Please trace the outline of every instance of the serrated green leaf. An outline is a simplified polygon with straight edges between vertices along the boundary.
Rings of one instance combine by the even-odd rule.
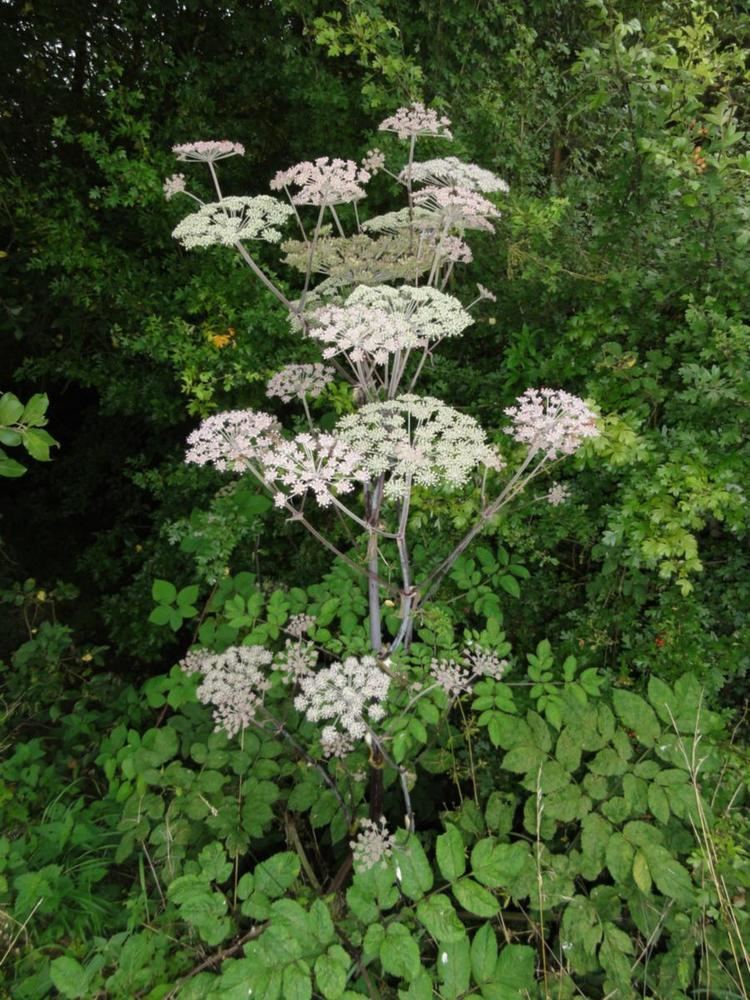
[[[458,917],[451,901],[447,895],[439,893],[420,900],[417,906],[417,917],[434,939],[441,944],[455,942],[465,937],[466,933],[465,929]]]
[[[152,596],[153,600],[160,604],[172,605],[175,601],[177,594],[176,588],[171,582],[159,579],[152,583]]]
[[[50,977],[53,984],[63,997],[73,1000],[84,997],[88,989],[88,979],[85,969],[74,957],[62,956],[53,960],[50,964]]]
[[[647,859],[642,850],[637,850],[633,858],[632,871],[633,879],[640,890],[644,893],[649,893],[651,889],[652,880]]]
[[[652,707],[640,696],[629,691],[618,689],[612,695],[614,708],[616,713],[626,727],[634,732],[641,743],[650,747],[658,738],[661,732],[661,727]]]
[[[477,882],[469,878],[463,878],[452,885],[452,890],[460,905],[470,912],[480,917],[487,918],[492,917],[498,912],[499,906],[497,899],[486,889]]]
[[[438,836],[436,842],[436,855],[439,868],[444,878],[451,881],[463,875],[465,870],[465,849],[463,839],[458,829],[450,824],[446,824],[446,832]]]
[[[475,934],[472,940],[470,957],[473,977],[476,984],[480,985],[493,977],[497,962],[498,952],[497,937],[493,927],[490,923],[485,923]]]

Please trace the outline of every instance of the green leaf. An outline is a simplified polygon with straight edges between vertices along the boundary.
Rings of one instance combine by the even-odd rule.
[[[170,623],[172,613],[171,608],[167,605],[159,605],[150,612],[148,620],[149,622],[158,626],[164,626]]]
[[[627,728],[633,731],[642,744],[650,746],[657,740],[661,732],[661,727],[651,706],[640,696],[628,691],[618,689],[613,692],[613,705],[618,716]]]
[[[176,596],[176,603],[183,608],[194,605],[197,600],[199,592],[199,588],[198,585],[190,585],[182,588]]]
[[[437,966],[441,982],[440,996],[448,1000],[454,1000],[465,995],[470,986],[471,968],[470,948],[468,937],[464,936],[461,940],[441,945],[438,955]]]
[[[612,835],[607,844],[605,855],[606,864],[613,878],[619,882],[625,881],[632,869],[634,850],[631,844],[617,831]]]
[[[695,901],[695,892],[691,877],[687,870],[678,862],[667,848],[657,844],[643,844],[643,852],[647,859],[651,875],[656,886],[660,893],[681,903],[688,905]]]
[[[470,912],[480,917],[487,918],[492,917],[498,912],[499,904],[495,897],[485,888],[470,878],[464,878],[452,884],[452,890],[461,906]]]
[[[346,989],[348,969],[350,964],[347,956],[343,949],[332,949],[325,954],[321,955],[316,959],[314,969],[317,988],[326,1000],[340,1000]],[[339,953],[343,954],[343,961]]]
[[[152,589],[152,596],[153,600],[160,604],[173,605],[177,596],[177,591],[174,585],[170,582],[158,579],[153,582]]]
[[[31,428],[22,432],[22,436],[23,446],[31,457],[38,461],[46,462],[50,460],[50,456],[49,452],[51,444],[55,443],[46,432],[36,429]]]
[[[0,452],[0,476],[7,478],[17,478],[25,474],[27,470],[22,464]]]
[[[397,879],[404,894],[412,900],[418,900],[433,887],[433,875],[432,868],[426,856],[418,837],[414,834],[409,835],[406,831],[398,830],[396,837],[396,845],[393,852],[393,859],[396,867]]]
[[[507,593],[515,598],[520,598],[520,587],[515,577],[510,575],[503,575],[498,581],[501,588]]]
[[[380,960],[385,972],[409,980],[414,979],[420,970],[420,954],[417,942],[406,927],[399,923],[393,923],[388,926],[385,937],[380,948]]]
[[[558,762],[569,772],[575,771],[580,766],[581,755],[582,749],[572,730],[566,727],[560,733],[555,750],[555,756]]]
[[[493,976],[497,961],[498,954],[497,937],[491,923],[485,923],[475,934],[471,944],[471,964],[474,981],[478,985],[490,980]]]
[[[46,422],[45,416],[49,402],[47,394],[35,394],[30,398],[23,411],[21,422],[30,426],[35,427],[43,426]],[[0,422],[5,422],[0,419]]]
[[[651,875],[646,857],[642,850],[638,850],[634,855],[632,869],[633,878],[637,886],[642,892],[647,894],[651,891],[652,881]]]
[[[259,864],[254,871],[255,889],[272,899],[280,898],[299,876],[300,868],[299,858],[295,852],[280,852]]]
[[[492,838],[487,838],[478,842],[472,850],[471,859],[472,873],[479,882],[490,888],[504,888],[517,877],[524,865],[527,855],[525,847],[521,844],[496,843]]]
[[[417,906],[417,917],[436,941],[442,944],[454,942],[460,940],[466,936],[465,928],[459,919],[448,896],[439,893],[420,900]]]
[[[444,878],[451,881],[463,875],[465,870],[465,849],[463,839],[458,829],[451,824],[446,824],[446,832],[437,837],[436,846],[436,855],[439,868]]]
[[[504,988],[518,991],[520,995],[524,991],[528,991],[527,995],[534,989],[536,954],[534,949],[525,945],[506,945],[498,959],[493,979]]]
[[[88,989],[88,978],[82,965],[74,958],[67,956],[62,956],[53,960],[50,964],[50,977],[53,984],[63,997],[72,999],[85,997]]]
[[[8,392],[0,396],[0,425],[7,426],[17,423],[24,411],[24,406],[14,394]]]
[[[653,816],[662,823],[667,823],[670,815],[670,808],[667,796],[663,789],[656,784],[650,784],[648,790],[648,803],[649,809]]]
[[[282,977],[282,995],[285,1000],[311,1000],[312,994],[312,986],[309,965],[300,958],[284,967]]]
[[[0,444],[10,447],[14,447],[21,443],[22,439],[22,435],[18,431],[11,429],[0,427]]]

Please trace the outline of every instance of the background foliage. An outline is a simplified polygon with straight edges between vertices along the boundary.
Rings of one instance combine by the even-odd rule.
[[[2,481],[0,642],[3,688],[0,881],[7,989],[12,997],[83,996],[247,995],[246,974],[268,968],[256,995],[304,996],[311,971],[318,996],[380,990],[382,996],[483,996],[586,995],[675,997],[747,995],[716,971],[706,987],[707,956],[724,954],[733,931],[727,913],[747,889],[747,830],[733,808],[744,801],[750,588],[747,491],[750,481],[748,267],[748,14],[731,2],[436,2],[289,0],[253,4],[101,0],[86,5],[11,0],[0,9],[4,102],[0,118],[2,334],[0,389],[47,414],[50,436],[5,399],[0,445],[27,444],[27,472]],[[277,639],[287,611],[325,608],[321,641],[355,648],[364,600],[348,576],[249,492],[182,464],[184,437],[198,417],[229,406],[260,405],[266,378],[298,355],[274,301],[222,252],[186,255],[169,236],[181,213],[161,195],[173,142],[216,136],[243,141],[249,155],[226,166],[229,187],[264,192],[274,170],[311,156],[362,156],[382,115],[417,96],[450,114],[460,154],[502,174],[512,187],[496,241],[479,239],[468,275],[496,292],[497,305],[428,371],[426,389],[497,429],[502,411],[526,385],[548,383],[597,401],[605,430],[591,459],[570,464],[571,503],[561,508],[530,502],[454,568],[441,611],[420,626],[425,650],[452,650],[466,629],[510,644],[518,700],[488,690],[436,723],[435,745],[425,746],[419,727],[402,737],[403,753],[435,784],[418,809],[425,837],[397,894],[393,871],[351,882],[343,902],[329,899],[299,866],[315,842],[317,876],[338,860],[347,830],[273,738],[240,749],[217,736],[175,663],[201,629],[223,629],[223,642],[246,638],[268,620],[264,641]],[[700,719],[718,788],[700,838],[700,793],[674,739],[690,740]],[[471,519],[474,507],[423,497],[416,508],[424,552]],[[274,981],[274,957],[295,938],[299,951]],[[586,738],[560,722],[584,704]],[[332,393],[318,403],[323,420],[349,403]],[[712,851],[728,895],[704,871]],[[600,680],[575,701],[576,676]],[[248,937],[224,966],[211,958]],[[505,946],[497,950],[498,915],[505,915]],[[274,913],[273,935],[251,936]],[[534,894],[537,871],[545,873],[545,898]],[[153,596],[156,577],[174,585]],[[353,953],[366,972],[350,974]]]

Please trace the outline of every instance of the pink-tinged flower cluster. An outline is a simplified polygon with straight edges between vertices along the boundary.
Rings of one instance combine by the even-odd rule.
[[[441,217],[445,230],[456,229],[461,230],[472,229],[494,232],[490,219],[499,217],[500,213],[494,205],[478,193],[462,187],[447,187],[431,185],[424,188],[414,194],[413,200],[415,206],[422,207]]]
[[[302,613],[291,616],[286,626],[285,631],[290,635],[299,640],[315,626],[317,620],[314,616]]]
[[[260,461],[269,448],[280,439],[280,428],[275,418],[265,413],[251,410],[233,410],[207,417],[188,437],[188,448],[185,458],[186,462],[201,465],[212,464],[220,471],[244,471],[250,463]]]
[[[165,199],[169,201],[177,194],[185,192],[186,186],[185,175],[181,173],[175,173],[164,181],[163,188]]]
[[[227,197],[218,202],[205,204],[197,211],[185,217],[173,230],[172,236],[181,242],[186,249],[216,245],[235,246],[244,240],[260,240],[277,244],[281,238],[281,228],[294,211],[289,205],[266,194],[252,197],[236,196]]]
[[[458,664],[453,660],[446,661],[433,659],[430,668],[430,672],[434,680],[450,698],[455,698],[468,691],[471,686],[471,672]]]
[[[274,661],[276,668],[281,672],[284,683],[296,683],[300,677],[310,674],[318,661],[318,654],[313,643],[308,641],[287,639],[284,650],[276,654]]]
[[[323,754],[326,758],[343,758],[353,751],[355,747],[354,742],[348,734],[339,732],[334,726],[325,726],[321,733],[321,747]]]
[[[356,740],[364,739],[369,723],[381,720],[385,714],[384,704],[387,698],[390,682],[389,676],[380,670],[374,657],[366,655],[360,658],[349,656],[342,662],[338,662],[311,675],[300,678],[300,693],[294,700],[295,708],[306,715],[308,721],[315,722],[330,720],[336,730]]]
[[[480,646],[464,649],[463,656],[470,666],[472,673],[478,676],[491,678],[495,680],[501,680],[508,666],[508,659],[502,659],[495,653]]]
[[[308,161],[302,162],[284,171],[279,171],[270,183],[271,190],[280,190],[295,187],[299,189],[291,198],[292,202],[299,205],[334,205],[357,201],[365,197],[366,193],[361,185],[370,181],[370,173],[357,165],[354,161],[321,157],[312,162]]]
[[[369,819],[361,820],[359,830],[355,839],[350,842],[355,867],[358,872],[364,872],[390,857],[395,846],[395,836],[388,831],[385,818],[381,817],[378,823]]]
[[[547,501],[551,506],[558,506],[563,504],[570,499],[571,493],[569,486],[561,483],[554,483],[545,497]]]
[[[213,162],[237,155],[243,156],[245,152],[244,146],[239,143],[223,140],[225,141],[202,141],[173,145],[172,150],[179,161]]]
[[[437,186],[459,187],[474,191],[507,193],[510,189],[506,182],[490,171],[473,164],[464,162],[455,157],[446,157],[412,163],[411,168],[405,167],[399,175],[399,180],[406,184],[410,176],[412,183],[422,183]]]
[[[322,508],[331,505],[333,493],[349,493],[357,482],[364,482],[368,477],[363,467],[360,454],[337,436],[323,433],[316,434],[304,433],[289,441],[281,440],[263,454],[264,477],[276,490],[274,501],[277,507],[283,507],[291,498],[304,495],[311,489]]]
[[[532,452],[545,452],[547,458],[553,459],[559,456],[574,454],[584,439],[598,436],[595,415],[582,399],[569,393],[548,388],[529,388],[519,397],[515,405],[503,411],[512,419],[512,425],[508,433],[517,441],[527,445]]]
[[[362,160],[361,166],[373,176],[385,167],[385,156],[383,152],[377,148],[370,149]]]
[[[363,304],[348,304],[343,306],[327,306],[315,311],[310,318],[309,330],[310,336],[324,344],[323,357],[329,359],[343,353],[355,364],[369,359],[383,366],[393,352],[418,347],[421,340],[406,316],[393,316],[386,307]]]
[[[272,654],[261,646],[231,646],[220,654],[191,652],[181,664],[186,673],[202,672],[203,679],[196,692],[199,702],[212,706],[216,732],[222,729],[231,737],[247,727],[255,719],[258,709],[262,706],[264,695],[270,687],[270,682],[262,671],[272,663]]]
[[[286,366],[268,381],[266,391],[267,397],[277,397],[286,403],[295,398],[303,399],[308,396],[314,398],[318,397],[335,376],[334,369],[316,362],[315,364],[295,364]]]
[[[382,121],[379,126],[379,131],[393,132],[401,139],[409,139],[413,137],[426,136],[441,137],[449,139],[453,138],[450,128],[451,121],[446,117],[440,115],[433,109],[427,109],[422,102],[415,102],[412,106],[399,108],[395,113]]]
[[[448,235],[439,240],[433,237],[430,241],[439,257],[445,260],[455,263],[462,263],[469,264],[473,259],[473,253],[469,245],[459,237]]]

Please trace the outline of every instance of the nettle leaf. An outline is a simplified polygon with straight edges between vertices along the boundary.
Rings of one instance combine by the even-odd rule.
[[[465,870],[465,849],[463,839],[458,829],[451,824],[446,824],[446,832],[438,836],[436,842],[436,857],[440,871],[444,878],[451,881],[463,875]]]
[[[463,878],[452,885],[452,890],[460,905],[470,912],[480,917],[487,918],[492,917],[499,911],[499,904],[495,897],[486,889],[477,882],[469,878]]]
[[[628,691],[617,689],[612,695],[615,712],[626,727],[634,732],[641,743],[647,746],[654,745],[661,732],[661,727],[652,707],[640,696]]]
[[[421,900],[417,906],[417,917],[434,939],[441,944],[446,944],[458,941],[466,936],[466,930],[458,917],[451,901],[447,895],[438,893]]]

